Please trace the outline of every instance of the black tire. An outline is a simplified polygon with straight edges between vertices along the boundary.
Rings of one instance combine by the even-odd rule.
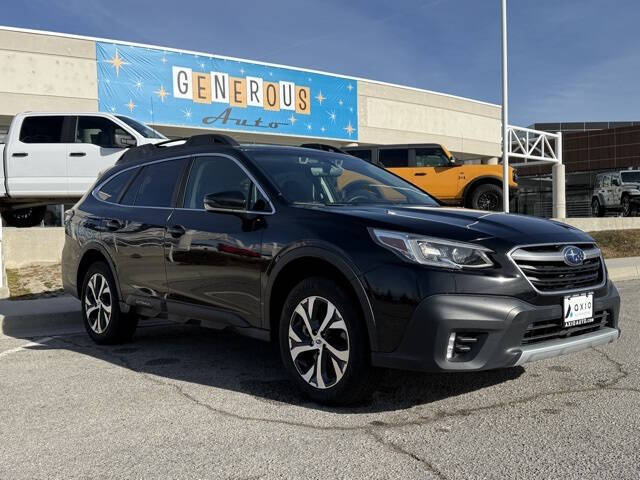
[[[471,207],[476,210],[497,211],[503,211],[503,193],[502,188],[494,184],[488,183],[477,186],[473,191],[471,197]]]
[[[294,382],[305,394],[318,403],[330,405],[349,405],[367,400],[375,389],[375,373],[370,363],[370,353],[367,330],[358,309],[354,307],[355,298],[351,298],[332,280],[322,277],[311,277],[300,282],[291,292],[287,298],[281,315],[279,329],[279,340],[281,355],[285,368]],[[311,307],[312,315],[309,323],[314,335],[304,335],[306,323],[295,309],[300,306],[307,312],[310,297],[315,299]],[[328,322],[324,322],[329,306],[329,301],[337,311]],[[298,354],[294,362],[294,350],[300,347],[309,350]],[[290,335],[290,324],[294,335],[299,337],[299,343]],[[323,332],[318,331],[322,323],[326,324]],[[316,376],[320,364],[321,380]],[[309,375],[309,379],[305,380],[303,370]]]
[[[630,197],[627,195],[623,195],[621,199],[621,210],[622,216],[627,217],[631,216],[632,212]]]
[[[2,217],[7,224],[14,227],[23,228],[32,227],[40,224],[44,217],[46,210],[46,206],[37,206],[26,208],[9,210],[2,212]]]
[[[95,262],[88,269],[83,279],[81,297],[81,308],[84,326],[90,337],[98,344],[115,344],[129,341],[134,335],[138,322],[138,317],[131,313],[125,314],[120,310],[118,294],[114,279],[108,266],[103,262]],[[110,312],[106,311],[108,305]],[[95,292],[96,288],[100,291]]]
[[[594,198],[592,201],[591,205],[592,215],[594,217],[603,217],[604,215],[604,209],[600,203],[598,198]]]

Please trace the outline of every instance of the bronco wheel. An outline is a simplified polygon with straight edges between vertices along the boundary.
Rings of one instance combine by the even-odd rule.
[[[137,326],[138,318],[130,314],[124,314],[120,309],[118,296],[114,280],[107,265],[101,261],[90,266],[84,278],[81,299],[81,307],[85,328],[93,340],[99,344],[109,344],[120,343],[131,339]]]
[[[358,300],[350,298],[334,282],[322,277],[315,277],[304,280],[293,289],[287,299],[281,316],[279,335],[282,360],[288,372],[298,386],[315,401],[332,405],[356,403],[366,399],[375,388],[369,358],[368,337],[360,314],[352,304]]]
[[[497,211],[501,211],[503,206],[503,193],[501,188],[493,184],[482,184],[474,189],[471,199],[471,207],[478,210]]]
[[[622,215],[625,217],[629,217],[631,214],[631,206],[630,199],[628,195],[624,195],[621,200],[622,211]]]
[[[594,198],[591,205],[592,215],[594,217],[600,217],[604,216],[604,210],[600,203],[598,198]]]

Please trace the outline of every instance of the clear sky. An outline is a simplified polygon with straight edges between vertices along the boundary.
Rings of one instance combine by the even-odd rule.
[[[156,1],[15,0],[2,2],[0,24],[125,40],[316,69],[406,85],[497,103],[501,101],[500,76],[500,0],[368,0],[363,1],[331,0]],[[640,120],[640,2],[636,0],[509,0],[510,123],[525,126],[535,122]]]

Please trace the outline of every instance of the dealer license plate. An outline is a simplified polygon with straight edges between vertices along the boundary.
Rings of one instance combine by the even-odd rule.
[[[564,297],[564,315],[563,328],[586,324],[593,322],[593,293],[591,293]]]

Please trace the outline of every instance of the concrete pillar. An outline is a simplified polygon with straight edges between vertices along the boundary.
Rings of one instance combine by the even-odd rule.
[[[552,172],[553,209],[553,218],[566,218],[566,194],[565,171],[565,165],[561,163],[557,163],[553,165]]]

